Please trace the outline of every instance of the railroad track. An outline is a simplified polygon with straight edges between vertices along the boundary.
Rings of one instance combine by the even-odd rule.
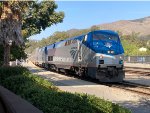
[[[87,78],[74,77],[76,78],[91,82],[97,83],[98,84],[105,85],[110,87],[117,88],[125,90],[136,93],[142,95],[150,96],[150,86],[136,83],[134,83],[126,81],[121,82],[117,83],[102,83],[95,79]]]
[[[77,77],[75,78],[81,79],[87,81],[93,82],[99,84],[108,86],[113,88],[117,88],[129,91],[135,93],[142,95],[150,96],[150,86],[136,83],[134,83],[126,81],[121,82],[117,83],[102,83],[95,79],[87,78],[83,78]]]
[[[138,74],[146,76],[150,76],[150,68],[146,68],[134,67],[125,67],[124,69],[126,73],[133,73],[131,74],[135,73],[133,74]]]
[[[138,84],[137,83],[133,83],[125,81],[122,82],[108,85],[111,87],[113,87],[126,90],[132,92],[144,95],[149,96],[150,96],[150,86]]]
[[[70,75],[73,77],[87,81],[92,82],[99,84],[104,85],[111,87],[122,89],[132,92],[142,95],[150,96],[150,86],[136,83],[134,83],[126,81],[121,82],[117,83],[102,83],[95,79],[92,79],[88,77],[89,78],[84,78],[77,76]]]

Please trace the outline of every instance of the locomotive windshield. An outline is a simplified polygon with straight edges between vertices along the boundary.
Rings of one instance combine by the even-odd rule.
[[[98,40],[109,41],[109,40],[116,41],[117,43],[118,39],[118,36],[106,34],[93,34],[93,40],[96,40],[94,41]]]
[[[96,32],[92,32],[92,40],[91,47],[95,52],[99,53],[115,55],[123,53],[122,44],[121,46],[120,40],[118,34],[111,31],[100,31],[102,32],[98,31],[94,31]]]

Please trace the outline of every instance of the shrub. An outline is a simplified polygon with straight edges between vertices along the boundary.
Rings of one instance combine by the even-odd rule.
[[[10,76],[23,75],[28,75],[30,73],[27,68],[21,67],[16,67],[18,66],[14,67],[1,67],[0,70],[0,80],[6,79],[6,78]]]
[[[51,83],[50,82],[30,73],[26,68],[20,67],[10,67],[8,68],[1,68],[0,71],[0,78],[2,78],[1,83],[2,85],[28,101],[41,110],[45,113],[131,113],[128,110],[118,105],[104,100],[97,97],[85,94],[79,94],[77,93],[73,94],[68,92],[64,92],[60,90]]]
[[[4,81],[3,79],[2,84],[4,86],[8,89],[12,91],[17,94],[22,94],[24,90],[28,89],[29,86],[30,88],[33,84],[32,80],[24,76],[9,76],[11,77],[7,77]]]

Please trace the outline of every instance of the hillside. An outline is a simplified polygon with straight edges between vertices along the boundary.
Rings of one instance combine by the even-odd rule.
[[[143,36],[141,37],[147,40],[150,40],[150,16],[148,17],[143,18],[132,20],[121,20],[114,22],[102,24],[96,25],[94,25],[94,27],[96,26],[100,28],[101,29],[107,29],[116,31],[120,31],[123,35],[130,35],[134,32],[135,33],[139,33],[139,36]],[[82,31],[82,29],[71,29],[67,31],[66,31],[69,35],[73,34],[77,32]],[[90,30],[93,26],[90,28],[89,28]]]
[[[128,35],[132,33],[132,32],[139,33],[139,35],[144,36],[150,35],[150,17],[146,17],[144,18],[133,20],[122,20],[110,23],[102,24],[96,26],[100,27],[100,29],[109,29],[117,31],[121,31],[124,35]]]
[[[30,41],[28,44],[29,48],[26,49],[27,54],[28,53],[31,53],[34,49],[38,47],[42,47],[65,39],[71,37],[78,36],[82,34],[85,34],[93,30],[104,29],[109,29],[117,31],[119,31],[124,35],[119,35],[121,36],[121,40],[125,51],[125,55],[137,55],[138,52],[138,55],[150,55],[150,47],[149,43],[150,39],[150,17],[145,17],[147,18],[142,18],[134,20],[122,20],[110,23],[98,25],[93,25],[92,27],[85,29],[71,29],[67,31],[57,32],[56,32],[52,35],[47,38],[37,42],[38,41]],[[138,49],[142,47],[144,47],[148,48],[148,51],[144,53],[140,53]]]

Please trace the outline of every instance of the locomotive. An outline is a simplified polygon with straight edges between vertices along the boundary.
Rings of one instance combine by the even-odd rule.
[[[124,54],[124,50],[119,37],[118,33],[115,32],[110,30],[95,30],[97,31],[92,31],[86,34],[66,39],[41,48],[37,48],[33,53],[31,59],[31,61],[35,64],[45,68],[54,70],[59,72],[60,71],[68,73],[68,72],[72,72],[79,76],[87,77],[91,77],[92,78],[97,79],[101,82],[118,82],[123,81],[123,79],[125,75],[123,68],[124,64],[123,63]]]

